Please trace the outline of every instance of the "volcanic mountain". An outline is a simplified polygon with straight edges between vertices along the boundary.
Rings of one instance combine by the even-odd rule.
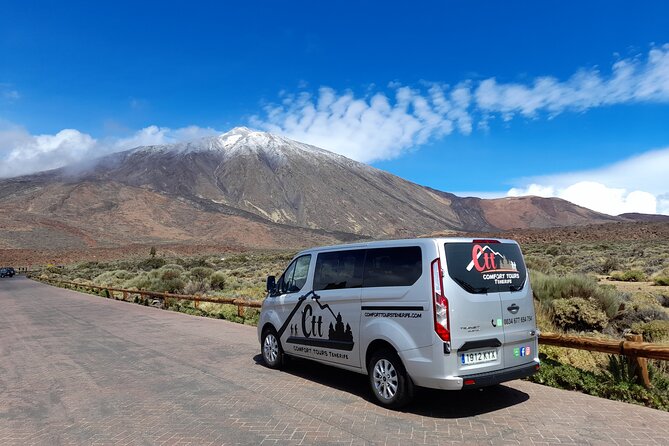
[[[464,198],[416,184],[386,172],[319,148],[268,133],[236,128],[222,135],[171,145],[145,146],[113,154],[88,163],[0,181],[0,248],[65,248],[92,246],[118,246],[135,243],[212,243],[263,247],[300,246],[369,237],[406,237],[445,231],[490,231],[517,228],[548,227],[610,222],[620,218],[597,213],[557,198],[522,197],[487,200],[472,197]]]

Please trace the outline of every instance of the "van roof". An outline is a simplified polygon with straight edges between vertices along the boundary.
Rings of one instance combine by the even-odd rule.
[[[441,243],[470,243],[476,240],[494,240],[503,243],[510,243],[517,244],[516,240],[488,237],[440,237],[436,238],[425,238],[397,239],[377,240],[354,243],[333,245],[314,247],[299,252],[297,256],[310,253],[339,249],[359,249],[380,247],[403,246],[412,244]]]

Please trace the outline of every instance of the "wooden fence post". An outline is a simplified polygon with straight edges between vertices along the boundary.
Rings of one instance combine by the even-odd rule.
[[[238,316],[243,318],[245,314],[245,308],[241,305],[239,303],[237,304],[238,310]]]
[[[648,372],[647,359],[635,356],[629,356],[630,360],[633,365],[634,371],[636,375],[638,382],[646,388],[652,388]],[[643,336],[639,334],[626,334],[625,337],[627,341],[636,342],[643,342]]]

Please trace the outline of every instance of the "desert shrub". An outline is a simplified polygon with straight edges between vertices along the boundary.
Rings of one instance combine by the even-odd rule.
[[[622,294],[613,288],[605,287],[600,286],[593,278],[583,275],[570,274],[563,276],[549,276],[538,272],[530,271],[532,288],[538,299],[543,303],[549,306],[553,300],[577,297],[596,301],[601,309],[610,317],[616,314],[619,306],[623,299]]]
[[[150,290],[152,283],[152,279],[149,274],[145,272],[138,273],[139,274],[123,283],[123,288],[131,289],[144,290]]]
[[[150,290],[153,291],[163,292],[178,293],[182,292],[185,285],[185,282],[178,272],[170,271],[170,274],[165,274],[163,277],[155,279],[151,281]]]
[[[551,246],[547,248],[545,252],[549,255],[556,256],[560,253],[560,248],[557,246]]]
[[[189,272],[192,278],[196,279],[197,280],[203,281],[211,276],[214,271],[210,268],[206,267],[193,267]]]
[[[642,307],[638,308],[630,307],[619,313],[611,320],[612,326],[621,332],[629,328],[654,321],[665,321],[669,319],[669,317],[666,312],[662,308],[650,307]]]
[[[602,274],[607,274],[614,270],[615,270],[620,267],[620,263],[618,259],[615,257],[610,257],[606,258],[602,265],[600,270]]]
[[[542,257],[530,255],[525,257],[526,267],[531,270],[538,271],[542,273],[547,274],[550,272],[551,266],[549,261]]]
[[[554,264],[562,266],[573,266],[574,264],[574,260],[571,256],[565,255],[561,255],[554,258]]]
[[[660,286],[669,286],[669,275],[667,276],[658,276],[653,279],[654,284]]]
[[[201,267],[209,267],[210,265],[206,257],[189,257],[188,258],[178,259],[177,258],[177,262],[185,268],[190,269]]]
[[[637,322],[632,325],[632,330],[643,335],[644,341],[660,343],[669,342],[669,320],[653,320],[645,323]]]
[[[217,290],[223,290],[226,284],[226,277],[223,271],[215,271],[209,278],[209,282],[212,289]]]
[[[185,268],[179,264],[171,263],[172,264],[167,264],[163,265],[160,269],[162,271],[176,271],[180,272],[180,273],[185,271]]]
[[[148,258],[138,263],[137,267],[142,270],[147,271],[160,268],[166,264],[166,260],[162,258],[154,257],[156,258]]]
[[[613,280],[620,281],[637,282],[645,280],[646,277],[644,272],[639,270],[629,270],[622,273],[616,272],[611,274],[610,278]]]
[[[210,287],[209,282],[205,279],[191,280],[184,286],[183,291],[186,294],[193,295],[197,294],[202,295],[209,291]]]
[[[166,280],[166,281],[181,277],[181,272],[177,270],[168,269],[166,270],[162,270],[159,276],[160,280]]]
[[[97,276],[93,279],[94,283],[104,286],[115,286],[124,282],[125,281],[134,277],[134,274],[128,271],[122,270],[111,271],[105,272]]]
[[[552,301],[552,308],[553,320],[556,325],[567,330],[576,330],[580,331],[601,330],[607,325],[608,319],[606,315],[599,307],[596,302],[579,297],[574,297],[563,299],[556,299]]]
[[[656,298],[658,302],[661,306],[665,308],[669,308],[669,295],[663,294],[659,294],[661,295],[657,295]]]

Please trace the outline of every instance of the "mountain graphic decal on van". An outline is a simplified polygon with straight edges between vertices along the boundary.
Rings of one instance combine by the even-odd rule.
[[[472,249],[472,261],[467,265],[466,270],[471,272],[474,267],[479,273],[498,272],[517,272],[517,266],[515,261],[508,260],[503,254],[492,249],[490,246],[486,245],[482,247],[478,244],[475,244]]]
[[[298,344],[338,350],[351,351],[354,346],[352,329],[349,324],[344,322],[340,313],[335,314],[328,304],[320,304],[320,297],[312,291],[297,299],[299,300],[279,332],[280,337],[290,326],[290,335],[286,341],[290,344]],[[316,310],[312,303],[305,305],[297,322],[293,322],[293,318],[309,294],[314,294],[311,298],[317,305]],[[324,338],[324,318],[330,318],[330,314],[332,319],[329,323],[327,338]]]

